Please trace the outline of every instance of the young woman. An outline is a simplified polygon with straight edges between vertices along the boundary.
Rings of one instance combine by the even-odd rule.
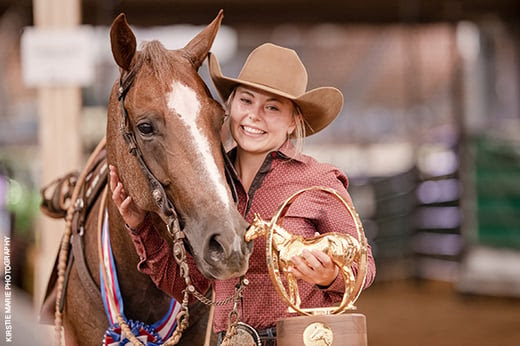
[[[214,54],[209,56],[210,75],[221,98],[225,101],[227,113],[226,129],[236,145],[228,154],[234,165],[236,175],[234,179],[238,195],[238,209],[249,223],[256,213],[267,220],[273,217],[279,207],[290,195],[304,188],[319,185],[333,188],[349,201],[347,177],[341,170],[329,164],[321,163],[301,152],[301,144],[304,137],[322,130],[336,118],[343,104],[343,97],[340,91],[329,86],[306,91],[307,72],[295,51],[268,43],[252,51],[237,78],[224,77]],[[114,200],[130,229],[140,259],[139,270],[149,275],[160,288],[178,297],[184,283],[177,277],[178,269],[170,249],[148,221],[147,214],[136,206],[125,192],[112,166],[111,171],[111,185]],[[249,281],[248,287],[244,290],[240,308],[240,321],[248,324],[258,331],[265,345],[274,345],[276,320],[288,316],[287,307],[278,296],[269,278],[266,266],[265,239],[259,238],[255,242],[246,277]],[[312,238],[316,233],[339,232],[357,236],[354,222],[341,204],[330,195],[312,192],[301,195],[285,215],[283,227],[291,232]],[[344,291],[344,282],[336,267],[328,256],[320,252],[306,252],[301,257],[293,258],[295,265],[291,272],[300,280],[299,289],[303,307],[329,306],[341,301]],[[233,304],[215,307],[213,326],[221,341],[228,325],[228,316]],[[233,294],[237,279],[213,282],[216,299],[221,300]],[[206,291],[210,284],[194,267],[192,279],[200,291]],[[375,264],[369,247],[368,267],[365,288],[373,282],[375,274]]]

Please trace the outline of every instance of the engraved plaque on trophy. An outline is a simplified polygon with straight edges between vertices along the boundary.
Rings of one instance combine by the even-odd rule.
[[[282,205],[271,221],[264,221],[257,215],[246,233],[246,242],[263,235],[266,235],[266,250],[267,266],[271,280],[277,292],[295,316],[277,320],[277,342],[279,346],[294,346],[298,345],[313,346],[329,346],[336,345],[367,346],[366,319],[363,314],[355,313],[355,302],[358,298],[364,286],[367,269],[367,242],[360,219],[353,206],[333,189],[325,187],[315,186],[298,191],[288,198]],[[351,235],[331,232],[308,238],[292,234],[280,226],[284,216],[290,206],[301,194],[311,190],[319,190],[331,194],[339,200],[354,220],[357,233],[357,238]],[[325,307],[302,308],[296,279],[287,269],[292,265],[291,258],[300,255],[304,249],[313,249],[322,251],[329,255],[339,270],[345,283],[345,291],[339,306]],[[352,267],[358,268],[355,276]]]

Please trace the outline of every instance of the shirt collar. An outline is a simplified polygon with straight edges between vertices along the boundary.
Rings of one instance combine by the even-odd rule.
[[[301,153],[297,152],[296,148],[293,143],[289,140],[288,140],[275,152],[281,157],[287,159],[292,159],[301,162],[303,162],[303,157]]]

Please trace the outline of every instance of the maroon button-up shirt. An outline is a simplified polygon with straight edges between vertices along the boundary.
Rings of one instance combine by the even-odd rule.
[[[295,154],[294,147],[290,142],[286,142],[280,149],[267,155],[248,192],[245,191],[239,179],[235,177],[238,196],[238,209],[249,223],[257,213],[266,221],[272,218],[282,203],[290,196],[301,189],[317,185],[333,188],[350,202],[350,197],[347,191],[348,181],[344,173],[332,165],[318,162],[311,157],[301,154]],[[266,265],[265,237],[255,239],[254,249],[249,261],[249,268],[246,274],[249,284],[243,293],[242,305],[240,309],[240,320],[260,330],[275,326],[277,320],[289,316],[286,305],[279,297],[269,277]],[[342,204],[332,195],[317,190],[301,194],[286,213],[282,225],[288,231],[308,237],[313,237],[317,233],[335,232],[351,234],[357,238],[355,223]],[[141,258],[138,268],[141,272],[148,274],[160,288],[181,300],[185,281],[179,276],[179,272],[170,247],[158,234],[149,221],[144,223],[132,236],[137,251]],[[310,307],[330,306],[340,302],[344,293],[344,282],[339,274],[335,281],[328,287],[324,289],[300,280],[299,291],[303,308]],[[238,278],[213,282],[217,300],[222,300],[233,295]],[[227,319],[233,303],[222,306],[215,306],[214,332],[225,331],[228,323]],[[207,290],[210,284],[197,270],[193,259],[190,259],[190,276],[196,287],[201,291]],[[375,278],[375,263],[369,246],[369,257],[365,287],[369,286]],[[231,151],[230,156],[233,162],[235,153]]]

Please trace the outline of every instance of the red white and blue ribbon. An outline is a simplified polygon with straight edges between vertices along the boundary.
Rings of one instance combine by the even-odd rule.
[[[176,320],[177,314],[182,306],[172,297],[169,309],[162,319],[151,325],[147,325],[142,322],[127,319],[124,313],[123,301],[119,287],[117,273],[110,242],[110,236],[108,226],[108,212],[105,211],[102,233],[102,255],[103,261],[100,265],[101,293],[107,317],[110,324],[103,338],[103,345],[108,346],[131,345],[131,343],[122,331],[118,323],[117,314],[119,313],[127,323],[135,337],[145,345],[150,346],[161,345],[171,336],[177,325]],[[104,279],[103,270],[106,274],[107,279],[105,283]]]

